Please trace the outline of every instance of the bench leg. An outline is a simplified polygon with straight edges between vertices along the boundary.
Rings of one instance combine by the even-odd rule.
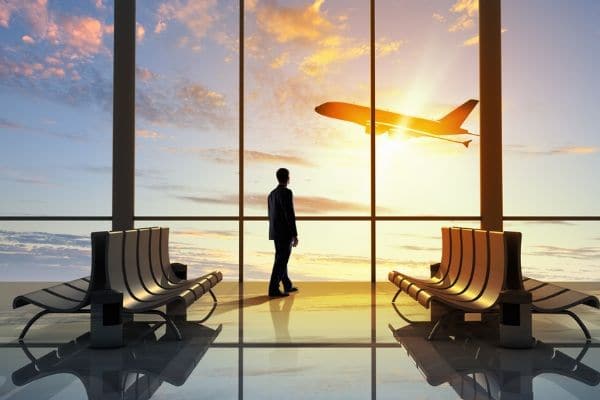
[[[563,310],[559,313],[561,314],[565,314],[571,316],[579,326],[582,330],[586,338],[586,341],[590,342],[592,338],[590,333],[586,326],[585,326],[583,322],[576,314],[569,310]]]
[[[149,310],[141,313],[146,314],[150,314],[157,315],[163,318],[165,321],[167,325],[173,332],[174,333],[177,340],[179,341],[183,340],[180,332],[173,320],[169,315],[159,310]]]
[[[395,302],[397,298],[401,292],[401,289],[399,289],[394,296],[392,300],[392,303],[396,303]]]
[[[414,321],[403,315],[400,311],[398,307],[395,303],[392,303],[393,308],[400,318],[407,322],[407,323],[412,324],[420,322],[423,322],[421,321]]]
[[[19,341],[22,341],[30,328],[38,319],[47,314],[51,312],[48,310],[42,310],[28,321],[18,338]]]
[[[193,321],[199,323],[201,323],[200,324],[205,322],[205,321],[209,319],[216,309],[218,303],[214,302],[211,308],[211,309],[205,317],[197,321]]]
[[[177,321],[187,321],[187,305],[183,302],[177,301],[175,302],[171,302],[166,305],[166,315],[171,319]]]
[[[215,303],[219,302],[218,301],[216,297],[216,296],[212,290],[212,289],[213,288],[209,289],[209,293],[211,296],[214,302]]]

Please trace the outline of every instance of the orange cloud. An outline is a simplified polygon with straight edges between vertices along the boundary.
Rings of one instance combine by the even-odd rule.
[[[450,9],[451,12],[458,14],[460,14],[459,16],[449,28],[449,32],[455,32],[470,29],[475,26],[474,18],[478,11],[479,0],[457,0]]]
[[[370,54],[370,45],[366,43],[360,44],[353,44],[340,36],[333,36],[319,43],[325,47],[319,49],[314,53],[304,58],[299,67],[302,72],[310,76],[322,76],[328,69],[331,64],[348,61]],[[376,44],[375,52],[377,56],[382,57],[395,53],[399,50],[403,42],[401,41],[389,41],[386,39],[381,39]]]
[[[136,77],[142,81],[149,81],[155,78],[156,74],[149,70],[150,69],[140,67],[136,67]]]
[[[99,52],[102,47],[102,42],[104,31],[102,22],[97,19],[90,17],[70,17],[65,20],[62,27],[62,35],[66,44],[79,55],[89,56]]]
[[[271,68],[275,69],[279,69],[285,65],[289,62],[289,53],[285,52],[275,58],[270,64]]]
[[[446,21],[446,17],[438,13],[433,13],[432,16],[433,19],[441,23]]]
[[[276,2],[271,2],[264,4],[260,4],[256,6],[256,20],[259,28],[264,31],[272,35],[277,42],[284,43],[292,41],[316,42],[322,39],[333,30],[334,26],[325,16],[320,10],[325,0],[314,0],[314,2],[306,7],[291,7],[281,6]]]
[[[35,41],[31,36],[27,35],[23,35],[22,38],[21,38],[24,43],[30,44],[34,44],[35,42]]]
[[[138,137],[146,139],[152,139],[154,140],[162,138],[164,136],[159,133],[155,131],[143,129],[136,129],[135,133],[137,138]]]
[[[469,16],[474,16],[478,11],[479,0],[457,0],[450,9],[452,12],[459,13],[465,12]]]
[[[143,40],[145,36],[145,28],[140,23],[136,23],[136,39],[138,43],[142,41],[144,41]]]
[[[54,25],[49,15],[47,5],[47,0],[30,0],[26,1],[20,0],[4,0],[0,2],[0,26],[7,28],[9,27],[12,16],[17,12],[22,14],[31,26],[34,32],[35,36],[45,37],[48,33],[54,31]]]

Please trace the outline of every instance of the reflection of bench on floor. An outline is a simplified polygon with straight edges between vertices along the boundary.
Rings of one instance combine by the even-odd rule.
[[[16,297],[13,302],[14,309],[31,303],[44,309],[32,318],[24,328],[18,339],[23,338],[33,323],[42,316],[48,313],[91,313],[91,332],[93,345],[101,347],[119,346],[122,339],[122,316],[129,320],[134,313],[156,314],[164,318],[180,340],[181,336],[172,319],[185,319],[186,310],[189,305],[208,292],[216,303],[212,288],[222,280],[222,274],[217,271],[192,279],[187,279],[187,269],[184,264],[170,264],[168,249],[168,228],[147,228],[136,230],[92,233],[92,255],[91,276],[61,284]],[[166,305],[166,314],[156,308]]]
[[[448,382],[462,399],[474,399],[478,398],[501,399],[509,398],[533,399],[533,378],[544,373],[550,379],[557,375],[566,377],[589,386],[598,386],[600,382],[600,372],[586,365],[582,361],[591,343],[586,341],[576,359],[545,343],[538,341],[533,349],[519,351],[515,350],[498,348],[485,341],[477,340],[452,331],[454,338],[441,341],[428,341],[423,337],[431,327],[431,323],[418,323],[398,329],[390,327],[396,339],[415,362],[417,367],[423,374],[428,383],[434,387]],[[579,399],[584,386],[575,384],[564,385],[564,380],[558,379],[556,383]]]
[[[173,341],[166,335],[160,338],[156,338],[155,329],[148,323],[135,323],[128,333],[138,336],[137,340],[125,347],[103,351],[94,350],[89,348],[90,333],[87,333],[68,343],[59,345],[56,349],[41,357],[35,357],[23,343],[22,348],[31,363],[15,371],[12,375],[13,384],[17,386],[27,386],[19,393],[22,398],[27,398],[28,384],[46,377],[59,374],[71,374],[78,378],[84,386],[89,399],[150,399],[164,381],[177,387],[183,385],[221,331],[221,326],[214,330],[203,325],[191,322],[179,321],[176,326],[184,333],[185,338],[181,341]],[[31,393],[31,398],[40,398],[39,388],[34,385],[35,395]],[[46,392],[44,398],[53,398],[57,393]],[[55,391],[61,391],[65,387],[56,387]]]
[[[550,313],[563,313],[572,316],[585,333],[587,340],[591,339],[589,332],[579,318],[568,309],[576,305],[583,304],[600,309],[600,303],[598,298],[580,292],[522,277],[520,257],[521,253],[521,232],[499,232],[458,228],[442,228],[442,258],[440,263],[431,266],[431,278],[425,279],[415,278],[396,271],[389,272],[389,280],[398,287],[398,291],[394,297],[393,302],[401,292],[405,292],[425,307],[432,309],[432,319],[438,321],[428,338],[433,338],[439,327],[446,324],[452,317],[467,313],[477,313],[500,312],[500,324],[499,331],[501,344],[508,347],[529,347],[534,343],[531,334],[531,312]]]

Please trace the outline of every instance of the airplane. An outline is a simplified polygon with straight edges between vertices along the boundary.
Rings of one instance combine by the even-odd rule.
[[[467,148],[472,140],[457,140],[448,138],[445,136],[464,135],[480,136],[460,127],[477,104],[479,100],[470,99],[440,119],[432,120],[409,116],[382,110],[375,110],[375,134],[391,133],[389,131],[403,130],[412,135],[429,137],[462,144]],[[355,123],[365,127],[365,131],[368,135],[371,129],[370,118],[370,108],[349,103],[339,102],[326,102],[316,107],[315,111],[324,116]]]

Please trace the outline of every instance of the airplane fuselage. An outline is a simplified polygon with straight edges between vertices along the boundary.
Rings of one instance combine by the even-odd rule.
[[[468,131],[459,127],[450,127],[438,121],[432,120],[395,113],[382,110],[376,110],[375,114],[376,128],[376,133],[384,133],[392,128],[402,130],[403,128],[409,131],[422,131],[434,135],[449,135],[466,134]],[[326,102],[315,108],[316,112],[322,115],[358,124],[368,129],[370,125],[371,113],[369,107],[361,106],[349,103],[339,102]]]

